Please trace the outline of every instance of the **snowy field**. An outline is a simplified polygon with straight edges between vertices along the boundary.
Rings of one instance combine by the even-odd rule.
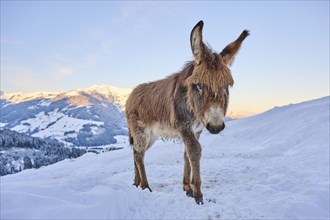
[[[16,174],[1,177],[1,219],[241,219],[329,219],[329,97],[298,104],[275,108],[262,114],[247,118],[228,122],[225,131],[218,135],[211,135],[206,132],[201,136],[203,151],[201,166],[202,190],[204,194],[204,205],[196,205],[194,199],[186,197],[182,189],[183,159],[183,146],[178,143],[158,141],[146,154],[145,162],[149,183],[154,192],[143,191],[132,186],[134,175],[132,149],[124,142],[125,149],[98,154],[89,153],[74,160],[67,160],[36,170],[26,170]]]

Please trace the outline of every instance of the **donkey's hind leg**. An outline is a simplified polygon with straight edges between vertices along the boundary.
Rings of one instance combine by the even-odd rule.
[[[141,151],[139,152],[134,149],[133,148],[134,154],[135,172],[135,176],[134,185],[138,186],[139,183],[140,185],[143,190],[147,188],[148,188],[150,192],[152,192],[151,188],[150,188],[148,183],[145,169],[144,164],[144,157],[145,151]]]
[[[151,146],[152,142],[151,138],[151,134],[148,133],[144,127],[145,126],[136,126],[135,131],[133,151],[134,153],[135,175],[134,185],[138,186],[139,183],[140,185],[143,190],[147,188],[151,191],[152,191],[149,186],[145,169],[144,163],[144,159],[145,151]]]
[[[137,156],[135,156],[136,152],[135,149],[133,149],[134,159],[135,175],[133,186],[134,184],[137,188],[139,186],[141,182],[139,169],[138,168],[135,157]]]

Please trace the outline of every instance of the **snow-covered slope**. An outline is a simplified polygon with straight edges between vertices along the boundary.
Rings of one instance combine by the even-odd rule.
[[[329,97],[282,107],[278,107],[259,115],[243,119],[228,122],[225,131],[219,135],[202,134],[201,139],[203,150],[201,165],[202,189],[204,196],[204,205],[198,206],[193,199],[186,197],[182,189],[183,157],[183,146],[177,143],[157,141],[153,147],[146,153],[145,163],[150,186],[154,192],[143,191],[132,186],[134,173],[131,147],[127,147],[121,150],[96,155],[89,153],[74,160],[66,160],[53,165],[36,170],[26,170],[20,173],[1,177],[1,219],[169,219],[329,219]],[[128,146],[127,142],[121,145]]]
[[[68,92],[54,93],[41,92],[37,93],[11,93],[5,94],[0,97],[1,120],[0,122],[2,127],[41,138],[54,138],[64,143],[81,146],[85,146],[110,144],[115,142],[114,136],[119,135],[126,134],[126,128],[125,119],[123,111],[127,97],[130,93],[130,89],[121,89],[106,85],[99,86],[95,85],[88,88],[69,91]]]
[[[128,97],[132,90],[133,89],[125,88],[119,88],[107,85],[93,85],[93,86],[86,88],[82,89],[78,89],[77,91],[84,92],[90,94],[91,94],[95,93],[100,94],[106,97],[112,98],[114,102],[120,106],[123,110],[125,109],[126,101]]]

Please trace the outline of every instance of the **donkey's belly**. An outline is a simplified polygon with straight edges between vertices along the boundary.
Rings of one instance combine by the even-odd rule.
[[[166,139],[169,138],[169,139],[174,138],[174,139],[181,138],[181,136],[178,130],[166,125],[163,125],[159,123],[156,123],[150,127],[150,131],[151,139],[154,141],[161,137]],[[195,122],[191,128],[194,133],[196,134],[200,134],[203,129],[203,125],[200,123]]]
[[[180,138],[180,136],[179,132],[175,129],[169,126],[164,125],[157,123],[150,127],[151,131],[151,133],[154,138],[158,139],[158,137],[167,138]]]

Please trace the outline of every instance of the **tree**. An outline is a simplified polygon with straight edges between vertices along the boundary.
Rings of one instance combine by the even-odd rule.
[[[33,165],[31,161],[31,158],[27,156],[26,155],[23,159],[24,165],[24,169],[28,169],[33,168]]]

